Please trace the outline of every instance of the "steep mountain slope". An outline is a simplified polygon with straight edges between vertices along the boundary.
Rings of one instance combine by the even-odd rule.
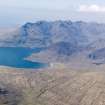
[[[60,42],[56,43],[48,47],[48,48],[41,52],[36,54],[31,54],[33,55],[29,58],[32,60],[34,60],[34,59],[31,58],[35,58],[35,60],[40,60],[41,62],[43,59],[43,62],[65,62],[69,61],[71,56],[72,56],[76,53],[80,51],[80,47],[79,49],[78,47],[74,45],[69,42]]]
[[[100,103],[103,105],[105,104],[104,102],[105,98],[105,74],[104,67],[102,70],[104,71],[95,71],[91,69],[91,71],[85,71],[87,70],[81,71],[77,71],[73,69],[73,70],[69,68],[62,69],[60,66],[59,69],[53,69],[55,68],[49,69],[36,71],[28,70],[30,71],[24,70],[18,70],[6,68],[0,68],[0,105],[93,105],[100,105]]]

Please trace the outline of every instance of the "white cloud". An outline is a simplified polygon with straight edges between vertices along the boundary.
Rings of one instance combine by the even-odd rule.
[[[97,4],[93,4],[91,5],[80,5],[80,6],[78,11],[83,12],[105,12],[105,6],[95,5]]]

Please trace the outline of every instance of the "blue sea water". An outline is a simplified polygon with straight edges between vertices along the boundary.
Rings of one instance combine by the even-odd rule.
[[[15,47],[0,47],[0,65],[2,66],[6,66],[18,68],[37,68],[35,69],[45,67],[46,64],[38,62],[32,62],[24,59],[29,56],[33,53],[36,53],[40,51],[42,49],[38,48],[33,49],[29,48]]]

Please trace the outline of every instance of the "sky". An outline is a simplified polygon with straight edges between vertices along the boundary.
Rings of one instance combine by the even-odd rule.
[[[41,20],[53,21],[56,20],[63,20],[80,21],[98,22],[105,23],[105,0],[0,0],[0,27],[13,26],[21,25],[27,22],[35,22]]]

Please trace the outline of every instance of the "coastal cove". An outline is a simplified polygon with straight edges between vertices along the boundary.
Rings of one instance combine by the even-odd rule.
[[[24,59],[26,58],[32,54],[33,53],[37,53],[41,51],[43,49],[39,48],[33,48],[35,49],[20,47],[0,47],[0,66],[5,66],[17,68],[34,69],[33,68],[35,69],[42,68],[46,66],[46,64],[39,62],[35,61],[37,62],[34,62],[26,60]]]

